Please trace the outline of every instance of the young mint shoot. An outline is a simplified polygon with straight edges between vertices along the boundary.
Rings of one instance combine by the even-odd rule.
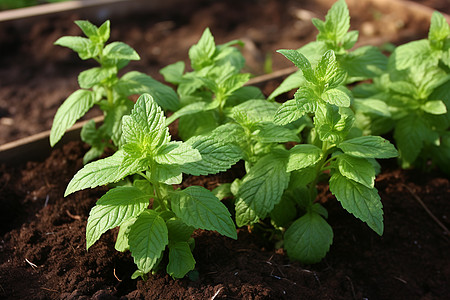
[[[183,142],[171,141],[164,114],[154,99],[149,94],[143,94],[137,101],[130,115],[124,116],[122,122],[123,142],[120,149],[110,157],[87,164],[77,173],[68,185],[65,195],[84,189],[121,181],[127,176],[132,176],[131,179],[110,190],[98,200],[89,215],[86,231],[87,250],[108,230],[120,226],[115,248],[119,251],[130,250],[138,269],[134,276],[142,276],[157,269],[164,251],[168,250],[169,260],[166,270],[172,276],[176,278],[184,277],[188,272],[194,269],[195,263],[191,250],[193,246],[191,236],[194,229],[214,230],[223,235],[236,239],[237,237],[235,226],[226,207],[208,190],[199,186],[192,186],[185,189],[173,189],[171,185],[181,183],[183,166],[190,163],[199,162],[202,158],[198,150]]]
[[[82,140],[91,145],[91,150],[87,152],[84,158],[85,163],[98,157],[103,153],[105,147],[111,147],[115,149],[119,146],[121,137],[121,117],[128,114],[134,103],[127,98],[131,95],[150,92],[160,99],[158,104],[169,110],[178,110],[178,98],[173,90],[148,76],[139,72],[130,72],[119,78],[118,72],[132,60],[140,60],[139,55],[129,46],[121,42],[106,43],[110,37],[110,22],[108,21],[98,27],[87,21],[76,21],[76,23],[87,37],[71,36],[66,36],[59,39],[54,44],[67,47],[78,53],[81,60],[93,59],[100,65],[82,72],[78,75],[78,82],[81,88],[70,95],[58,110],[54,118],[50,136],[50,143],[53,147],[62,137],[66,131],[79,119],[85,115],[94,105],[98,105],[103,112],[105,117],[102,125],[98,129],[93,121],[88,122],[83,128],[81,135]]]

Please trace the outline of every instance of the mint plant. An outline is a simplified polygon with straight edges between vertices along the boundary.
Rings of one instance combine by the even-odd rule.
[[[139,276],[145,277],[148,272],[157,270],[166,248],[168,249],[168,264],[166,268],[168,274],[176,278],[184,277],[189,271],[194,269],[195,263],[192,253],[193,242],[191,236],[193,230],[198,228],[216,231],[223,235],[236,239],[237,237],[235,226],[226,207],[208,190],[199,186],[192,186],[185,189],[173,189],[171,185],[181,183],[183,170],[188,164],[201,163],[202,158],[200,152],[187,143],[176,141],[171,141],[164,114],[154,99],[149,94],[144,94],[137,101],[130,115],[124,116],[122,122],[123,142],[119,150],[109,157],[92,162],[84,166],[69,183],[65,195],[66,196],[76,191],[112,183],[119,183],[98,200],[89,215],[86,231],[87,250],[108,230],[120,226],[115,247],[119,251],[130,250],[138,269],[133,275],[133,279]]]
[[[388,68],[386,72],[374,79],[373,83],[367,83],[354,87],[353,92],[359,99],[355,106],[358,118],[358,126],[363,129],[366,133],[385,134],[393,131],[393,136],[400,153],[401,167],[408,168],[415,164],[425,166],[431,161],[440,166],[442,170],[448,172],[449,168],[450,150],[448,142],[450,123],[450,115],[448,109],[450,101],[450,27],[443,16],[436,11],[432,17],[428,38],[404,44],[396,48],[389,58]],[[371,105],[378,102],[376,106]]]
[[[387,59],[376,46],[364,46],[351,51],[358,39],[359,33],[355,30],[349,31],[350,27],[350,18],[347,5],[344,0],[339,0],[331,7],[326,16],[324,21],[314,18],[312,22],[319,32],[315,41],[308,44],[297,50],[309,59],[310,63],[315,66],[321,58],[324,53],[330,50],[334,51],[339,66],[347,74],[345,83],[350,83],[361,80],[369,79],[378,76],[386,69],[387,63]],[[285,79],[282,84],[273,91],[268,99],[273,99],[281,94],[300,87],[307,81],[301,69]]]
[[[238,226],[255,224],[268,216],[277,228],[287,228],[284,235],[284,246],[290,257],[307,263],[318,262],[324,257],[332,242],[333,234],[332,229],[325,220],[328,211],[320,204],[316,202],[317,183],[328,178],[330,189],[345,209],[360,219],[381,236],[383,232],[383,214],[381,201],[374,184],[376,174],[379,167],[374,158],[390,158],[398,155],[392,144],[378,136],[360,136],[360,131],[354,129],[353,124],[355,119],[353,111],[350,109],[351,99],[349,91],[342,86],[346,79],[346,73],[340,67],[333,50],[328,50],[320,59],[316,68],[312,68],[308,59],[297,50],[279,50],[285,56],[301,69],[306,82],[296,93],[294,99],[286,102],[279,107],[272,119],[277,126],[285,126],[307,116],[312,120],[304,134],[308,143],[296,145],[288,150],[283,147],[277,147],[256,162],[242,179],[235,182],[231,188],[236,196],[236,221]]]
[[[245,60],[237,48],[231,46],[241,43],[237,41],[232,41],[222,45],[216,45],[210,30],[206,28],[198,42],[189,49],[189,55],[192,71],[185,73],[185,62],[178,62],[164,68],[160,71],[166,81],[176,85],[181,108],[168,118],[168,124],[179,118],[179,135],[185,140],[193,136],[208,133],[218,126],[226,122],[227,111],[233,106],[246,100],[265,98],[256,87],[242,87],[251,77],[246,73],[240,73],[245,64]]]
[[[168,110],[177,110],[179,105],[177,96],[173,90],[148,76],[139,72],[133,71],[119,77],[118,72],[131,61],[140,59],[136,51],[129,46],[121,42],[106,43],[110,37],[110,22],[108,21],[98,27],[87,21],[74,21],[87,37],[71,36],[62,37],[55,42],[56,45],[67,47],[78,53],[79,57],[83,60],[92,59],[101,65],[79,73],[78,82],[81,88],[70,95],[58,110],[54,118],[50,136],[50,143],[53,147],[62,137],[67,130],[79,119],[85,115],[94,105],[98,105],[103,112],[105,117],[102,125],[98,129],[92,120],[85,125],[81,133],[82,140],[91,145],[91,150],[87,152],[84,158],[85,163],[100,156],[103,152],[105,147],[111,147],[115,149],[120,145],[121,133],[121,117],[128,114],[133,106],[133,102],[128,97],[134,94],[151,93],[158,97],[159,105]]]

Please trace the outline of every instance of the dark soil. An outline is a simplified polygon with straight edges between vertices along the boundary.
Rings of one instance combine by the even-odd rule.
[[[179,6],[170,11],[147,12],[137,13],[127,18],[112,18],[112,30],[111,41],[123,41],[135,48],[141,57],[141,61],[131,63],[124,71],[139,70],[161,80],[159,69],[171,63],[181,60],[187,61],[189,47],[197,41],[206,27],[210,27],[219,44],[235,39],[240,39],[246,43],[243,52],[247,62],[247,70],[255,75],[262,74],[264,62],[267,57],[272,57],[275,71],[292,65],[274,51],[278,49],[298,48],[315,38],[317,31],[311,23],[311,17],[322,18],[334,0],[250,0],[246,1],[234,0],[191,0],[189,4]],[[52,45],[59,37],[67,35],[81,35],[81,31],[72,21],[85,18],[82,13],[60,17],[47,17],[35,22],[25,22],[19,26],[7,23],[0,26],[0,125],[0,144],[50,129],[56,110],[67,97],[78,88],[77,75],[82,71],[96,65],[89,61],[82,61],[71,50]],[[389,7],[377,8],[364,1],[351,1],[352,28],[360,31],[360,43],[381,44],[388,41],[398,43],[427,36],[428,25],[422,20],[417,20],[414,15],[401,11],[391,11]],[[98,25],[105,20],[99,14],[97,20],[90,20]],[[97,109],[88,114],[87,118],[101,114]],[[447,0],[440,0],[440,2],[449,4]]]
[[[376,184],[383,202],[385,214],[385,233],[381,238],[343,209],[323,186],[319,198],[329,211],[329,223],[333,226],[335,238],[329,254],[320,264],[304,265],[290,261],[283,251],[275,249],[257,233],[250,234],[245,228],[239,230],[239,239],[235,241],[212,232],[200,231],[195,233],[196,245],[194,253],[199,279],[195,282],[187,278],[175,281],[163,272],[151,275],[148,281],[129,279],[135,268],[130,254],[115,252],[114,245],[116,231],[108,232],[87,252],[85,248],[85,226],[90,209],[104,192],[104,188],[78,192],[66,199],[62,197],[66,185],[76,171],[82,166],[81,157],[86,148],[81,143],[73,142],[55,151],[42,163],[30,162],[19,168],[2,168],[0,180],[1,229],[0,254],[0,298],[17,299],[210,299],[216,295],[217,299],[446,299],[450,293],[450,240],[413,197],[418,196],[444,225],[449,227],[450,195],[450,181],[436,173],[425,174],[417,171],[403,171],[395,169],[395,162],[384,163],[385,167]],[[219,183],[230,181],[239,169],[210,178],[192,177],[187,182],[212,188]]]

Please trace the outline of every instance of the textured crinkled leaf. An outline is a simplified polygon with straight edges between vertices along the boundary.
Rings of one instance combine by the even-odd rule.
[[[140,214],[149,204],[149,198],[152,196],[143,192],[138,188],[130,186],[122,186],[110,190],[97,201],[95,206],[91,209],[86,227],[86,247],[87,249],[97,241],[101,235],[110,229],[120,226],[123,222]]]
[[[241,104],[234,107],[232,111],[244,111],[251,122],[267,122],[272,121],[274,115],[278,108],[278,105],[272,102],[267,101],[258,99],[249,100]]]
[[[274,116],[273,122],[276,124],[281,125],[286,125],[295,121],[302,117],[304,114],[304,112],[298,109],[297,104],[297,100],[293,99],[285,102],[280,106]]]
[[[117,251],[122,252],[129,250],[129,248],[128,237],[131,225],[133,225],[136,220],[136,218],[134,217],[127,220],[120,225],[120,228],[116,239],[115,248]]]
[[[131,254],[137,267],[145,273],[150,272],[157,262],[166,246],[168,243],[168,231],[164,220],[155,212],[151,210],[146,210],[142,212],[134,223],[130,228],[129,237],[129,243]]]
[[[178,242],[174,243],[169,243],[169,262],[167,266],[167,273],[171,276],[175,278],[182,278],[190,271],[194,269],[196,262],[194,258],[188,243],[186,242]]]
[[[320,100],[311,88],[307,87],[300,87],[294,95],[297,104],[297,108],[300,112],[305,113],[313,113],[317,110],[321,100]]]
[[[209,137],[221,142],[228,143],[237,143],[245,139],[245,132],[243,128],[238,124],[232,123],[227,123],[219,126],[215,129],[208,135]]]
[[[122,127],[123,135],[127,143],[136,143],[147,150],[151,151],[169,142],[170,138],[169,132],[166,126],[164,113],[151,96],[147,94],[143,94],[139,98],[133,108],[131,115],[123,117]]]
[[[436,11],[434,11],[432,16],[431,21],[428,37],[428,38],[432,43],[442,41],[448,38],[450,34],[450,28],[445,17],[440,13]]]
[[[243,179],[238,192],[236,204],[236,222],[239,227],[257,222],[261,218],[266,217],[276,204],[280,202],[282,194],[289,184],[289,174],[286,170],[287,161],[287,157],[271,154],[260,159],[250,170]]]
[[[414,41],[398,46],[395,51],[390,57],[390,61],[393,61],[396,69],[401,70],[409,68],[415,66],[419,66],[423,64],[437,65],[439,58],[432,54],[432,50],[428,41],[429,40],[417,40],[419,41]]]
[[[235,226],[225,205],[223,204],[216,198],[212,192],[200,186],[191,186],[172,195],[171,203],[173,212],[186,224],[195,228],[214,230],[225,236],[236,239],[237,237]]]
[[[103,159],[92,162],[86,165],[80,170],[77,172],[68,185],[65,192],[65,196],[77,191],[88,188],[92,188],[110,183],[118,182],[126,176],[143,170],[144,168],[138,161],[129,158],[124,151],[120,150],[111,156]]]
[[[334,173],[329,182],[330,190],[332,193],[346,210],[364,222],[378,234],[382,236],[383,230],[383,215],[382,204],[376,188],[369,188],[363,185],[345,177],[338,173]]]
[[[65,36],[58,39],[54,44],[57,45],[69,48],[78,53],[79,57],[84,60],[95,57],[98,53],[98,49],[94,43],[90,39],[82,37],[74,36]]]
[[[338,65],[334,51],[330,50],[328,50],[322,57],[314,71],[315,75],[316,78],[322,82],[329,82],[337,73],[338,69]]]
[[[315,164],[322,158],[322,150],[314,145],[308,144],[301,144],[295,146],[289,150],[289,158],[287,166],[287,173],[292,171],[301,169],[306,168]]]
[[[122,42],[112,42],[104,47],[103,52],[103,56],[108,58],[109,59],[116,59],[135,60],[139,60],[140,58],[136,51],[128,45]]]
[[[336,159],[339,171],[342,175],[348,178],[364,185],[369,188],[374,188],[375,170],[373,166],[367,159],[363,158],[356,157],[346,154],[340,154]]]
[[[189,139],[186,143],[195,149],[198,150],[201,156],[201,160],[196,162],[187,162],[181,166],[183,173],[187,174],[191,174],[196,176],[214,174],[228,170],[233,165],[243,158],[242,150],[234,144],[222,142],[213,138],[206,136],[199,136]]]
[[[397,157],[398,153],[394,146],[388,141],[381,137],[377,136],[363,136],[361,137],[353,138],[340,143],[338,146],[341,149],[347,154],[352,156],[364,158],[390,158]]]
[[[344,92],[338,89],[332,89],[328,90],[322,94],[322,99],[327,102],[334,105],[341,107],[349,107],[350,105],[350,97]]]
[[[292,259],[300,261],[300,262],[310,264],[319,262],[326,254],[328,252],[333,240],[333,231],[331,227],[318,213],[310,212],[301,217],[292,224],[285,233],[284,238],[284,248],[286,249],[288,256]]]
[[[179,108],[179,100],[177,95],[175,91],[170,87],[163,84],[149,76],[143,73],[135,71],[131,71],[122,76],[116,84],[114,88],[118,93],[126,97],[134,94],[138,94],[149,93],[153,98],[156,103],[166,110],[175,111]]]
[[[293,63],[297,67],[301,70],[305,79],[310,82],[315,82],[316,78],[312,69],[311,64],[307,58],[301,53],[297,50],[287,50],[283,49],[281,50],[277,50],[277,52],[283,55]]]
[[[91,91],[87,90],[77,90],[68,97],[64,102],[58,109],[53,120],[53,123],[50,134],[50,143],[52,147],[61,139],[64,134],[66,130],[73,126],[78,119],[85,115],[88,110],[94,105],[95,101],[95,93]]]
[[[347,33],[350,27],[350,18],[348,8],[346,2],[343,0],[339,0],[332,6],[325,17],[325,21],[323,25],[318,27],[316,26],[320,31],[317,37],[317,40],[329,40],[337,42],[341,41]]]
[[[176,164],[181,165],[187,163],[191,163],[199,161],[203,158],[202,157],[197,149],[195,149],[190,145],[186,143],[178,141],[173,141],[166,144],[159,148],[157,153],[152,157],[157,163],[170,165],[171,164]]]

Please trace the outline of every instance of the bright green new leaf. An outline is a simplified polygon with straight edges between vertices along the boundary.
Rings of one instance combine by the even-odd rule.
[[[337,156],[336,160],[338,167],[340,173],[347,178],[355,181],[364,185],[369,188],[374,188],[375,170],[371,163],[367,159],[363,158],[356,157],[346,154],[342,154]]]
[[[303,85],[306,81],[301,70],[298,71],[288,76],[268,97],[269,99],[273,99],[278,96],[282,94],[290,91]]]
[[[131,253],[138,268],[145,273],[150,272],[155,265],[162,254],[162,252],[168,244],[168,231],[164,220],[154,210],[144,210],[139,216],[132,226],[130,227],[129,238],[129,244]]]
[[[182,278],[190,271],[194,269],[196,263],[188,243],[186,242],[178,242],[174,243],[169,243],[169,262],[167,266],[167,273],[171,276],[175,278]]]
[[[230,216],[228,209],[216,198],[212,192],[200,186],[192,186],[173,194],[171,201],[173,212],[186,224],[192,227],[210,230],[214,230],[225,236],[236,239],[237,235],[234,224]]]
[[[278,125],[286,125],[295,121],[302,117],[304,115],[304,111],[299,110],[297,104],[297,100],[293,99],[285,102],[281,105],[277,111],[274,116],[273,122]]]
[[[196,176],[214,174],[228,170],[233,165],[239,161],[243,156],[242,152],[239,147],[231,143],[223,142],[207,136],[199,136],[189,139],[186,143],[195,149],[198,150],[201,156],[201,160],[196,162],[190,162],[184,163],[181,167],[184,174],[191,174]]]
[[[143,192],[138,188],[130,186],[125,186],[123,187],[117,187],[110,190],[97,201],[95,206],[91,209],[86,227],[86,248],[89,249],[100,237],[104,233],[110,229],[120,226],[124,222],[131,218],[135,217],[141,213],[149,204],[149,198],[152,196]]]
[[[378,234],[382,236],[383,230],[383,215],[382,204],[376,188],[369,188],[363,185],[345,177],[338,173],[334,173],[329,182],[330,190],[332,193],[346,210],[364,222]]]
[[[117,74],[117,69],[115,68],[104,68],[97,67],[86,70],[80,73],[78,77],[78,82],[81,88],[86,89],[92,88],[94,86],[109,78],[113,75]]]
[[[170,165],[171,164],[176,164],[181,165],[187,163],[191,163],[199,161],[203,158],[202,157],[197,149],[195,149],[190,145],[183,142],[176,141],[172,141],[164,145],[159,148],[157,153],[152,157],[157,163]]]
[[[322,158],[322,150],[314,145],[308,144],[301,144],[295,146],[289,150],[289,158],[286,171],[289,172],[301,169],[306,168],[315,164]]]
[[[85,115],[88,110],[95,104],[95,93],[91,91],[87,90],[77,90],[68,97],[64,102],[58,109],[53,121],[53,123],[50,134],[50,143],[52,147],[61,139],[64,134],[66,130],[73,126],[78,119]]]
[[[432,45],[436,43],[437,44],[442,41],[448,38],[450,34],[450,27],[445,18],[442,14],[436,11],[432,14],[431,22],[428,37]],[[442,43],[441,46],[442,48]]]
[[[289,50],[283,49],[281,50],[277,50],[277,52],[283,55],[293,63],[297,67],[301,70],[305,79],[310,82],[316,82],[316,78],[312,69],[311,65],[309,61],[303,54],[296,50]]]
[[[328,90],[322,94],[322,98],[324,101],[337,106],[342,107],[349,107],[350,105],[350,97],[344,92],[338,89],[332,89]]]
[[[337,75],[338,67],[338,65],[334,51],[330,50],[328,50],[322,57],[314,71],[315,75],[315,76],[319,81],[324,82],[329,82],[333,77]]]
[[[333,240],[333,232],[331,227],[319,214],[312,212],[308,212],[292,224],[285,233],[284,238],[284,246],[290,258],[301,261],[301,262],[310,264],[319,262],[326,254],[328,252]]]
[[[140,60],[140,58],[136,51],[128,45],[124,43],[120,42],[113,42],[107,45],[106,45],[104,49],[103,50],[103,56],[109,59],[115,59],[136,60]]]
[[[277,143],[296,142],[300,142],[300,139],[295,131],[288,128],[277,125],[271,122],[266,122],[268,123],[263,123],[258,126],[259,130],[257,135],[257,139],[263,143]]]
[[[212,60],[212,58],[216,50],[214,39],[209,29],[210,28],[206,28],[197,44],[193,45],[189,50],[189,56],[191,63],[192,68],[195,70],[199,70],[208,65]]]
[[[180,184],[182,181],[182,173],[181,169],[179,165],[176,165],[156,164],[154,169],[151,170],[150,174],[149,174],[152,181],[158,182],[162,182],[169,185],[174,184]]]
[[[83,32],[88,38],[94,37],[98,36],[98,28],[90,22],[85,20],[79,20],[75,21],[75,23]]]
[[[69,48],[78,53],[79,57],[83,60],[87,60],[87,59],[95,57],[98,53],[99,50],[96,46],[90,39],[82,37],[74,36],[65,36],[58,39],[54,44],[57,45]]]
[[[432,100],[427,102],[421,106],[421,109],[426,112],[435,115],[439,115],[447,113],[447,108],[444,102],[440,100]]]
[[[200,112],[205,111],[209,108],[207,102],[199,101],[201,102],[195,102],[187,105],[174,112],[171,116],[167,118],[166,122],[166,126],[172,123],[177,119],[183,116],[191,115]]]
[[[419,66],[425,64],[433,65],[437,65],[440,58],[433,54],[429,44],[428,40],[419,40],[417,41],[409,42],[409,43],[398,46],[395,51],[390,58],[394,63],[396,69],[401,70],[409,68],[415,66]]]
[[[322,40],[326,41],[329,40],[337,42],[343,39],[347,33],[350,27],[350,18],[348,8],[346,2],[343,0],[339,0],[332,6],[325,17],[325,21],[322,28],[317,27],[320,31],[317,37],[317,40]],[[314,25],[316,25],[314,21]]]
[[[165,80],[166,81],[176,85],[178,85],[182,82],[183,78],[182,78],[185,68],[185,64],[183,61],[179,61],[175,63],[167,66],[163,68],[159,71],[163,76]]]
[[[233,112],[239,111],[240,112],[244,112],[245,114],[251,122],[271,122],[274,114],[278,110],[278,105],[275,103],[259,99],[255,99],[253,100],[249,100],[242,103],[232,108]]]
[[[391,113],[389,112],[389,108],[387,104],[383,101],[382,100],[367,98],[363,98],[365,99],[354,99],[354,101],[353,105],[355,109],[357,112],[368,113],[376,115],[383,117],[391,117]]]
[[[66,189],[64,196],[66,196],[74,192],[88,188],[92,188],[110,183],[118,182],[118,181],[131,174],[136,173],[145,169],[140,163],[141,162],[129,158],[124,151],[119,150],[111,156],[103,159],[92,162],[86,165],[80,170],[78,171],[69,183]]]
[[[349,78],[353,78],[356,80],[361,80],[371,78],[381,74],[382,72],[386,70],[388,61],[387,57],[381,52],[379,48],[372,46],[365,46],[356,49],[343,57],[339,62],[342,69],[344,69],[347,73]]]
[[[398,153],[393,145],[388,141],[378,136],[364,136],[346,140],[337,146],[347,154],[355,157],[368,158],[390,158],[397,157]]]
[[[239,227],[257,222],[261,218],[266,217],[276,204],[280,202],[282,194],[289,184],[289,174],[286,170],[287,160],[286,154],[281,155],[274,153],[265,156],[258,161],[247,173],[243,179],[238,192],[236,204],[236,222]]]

